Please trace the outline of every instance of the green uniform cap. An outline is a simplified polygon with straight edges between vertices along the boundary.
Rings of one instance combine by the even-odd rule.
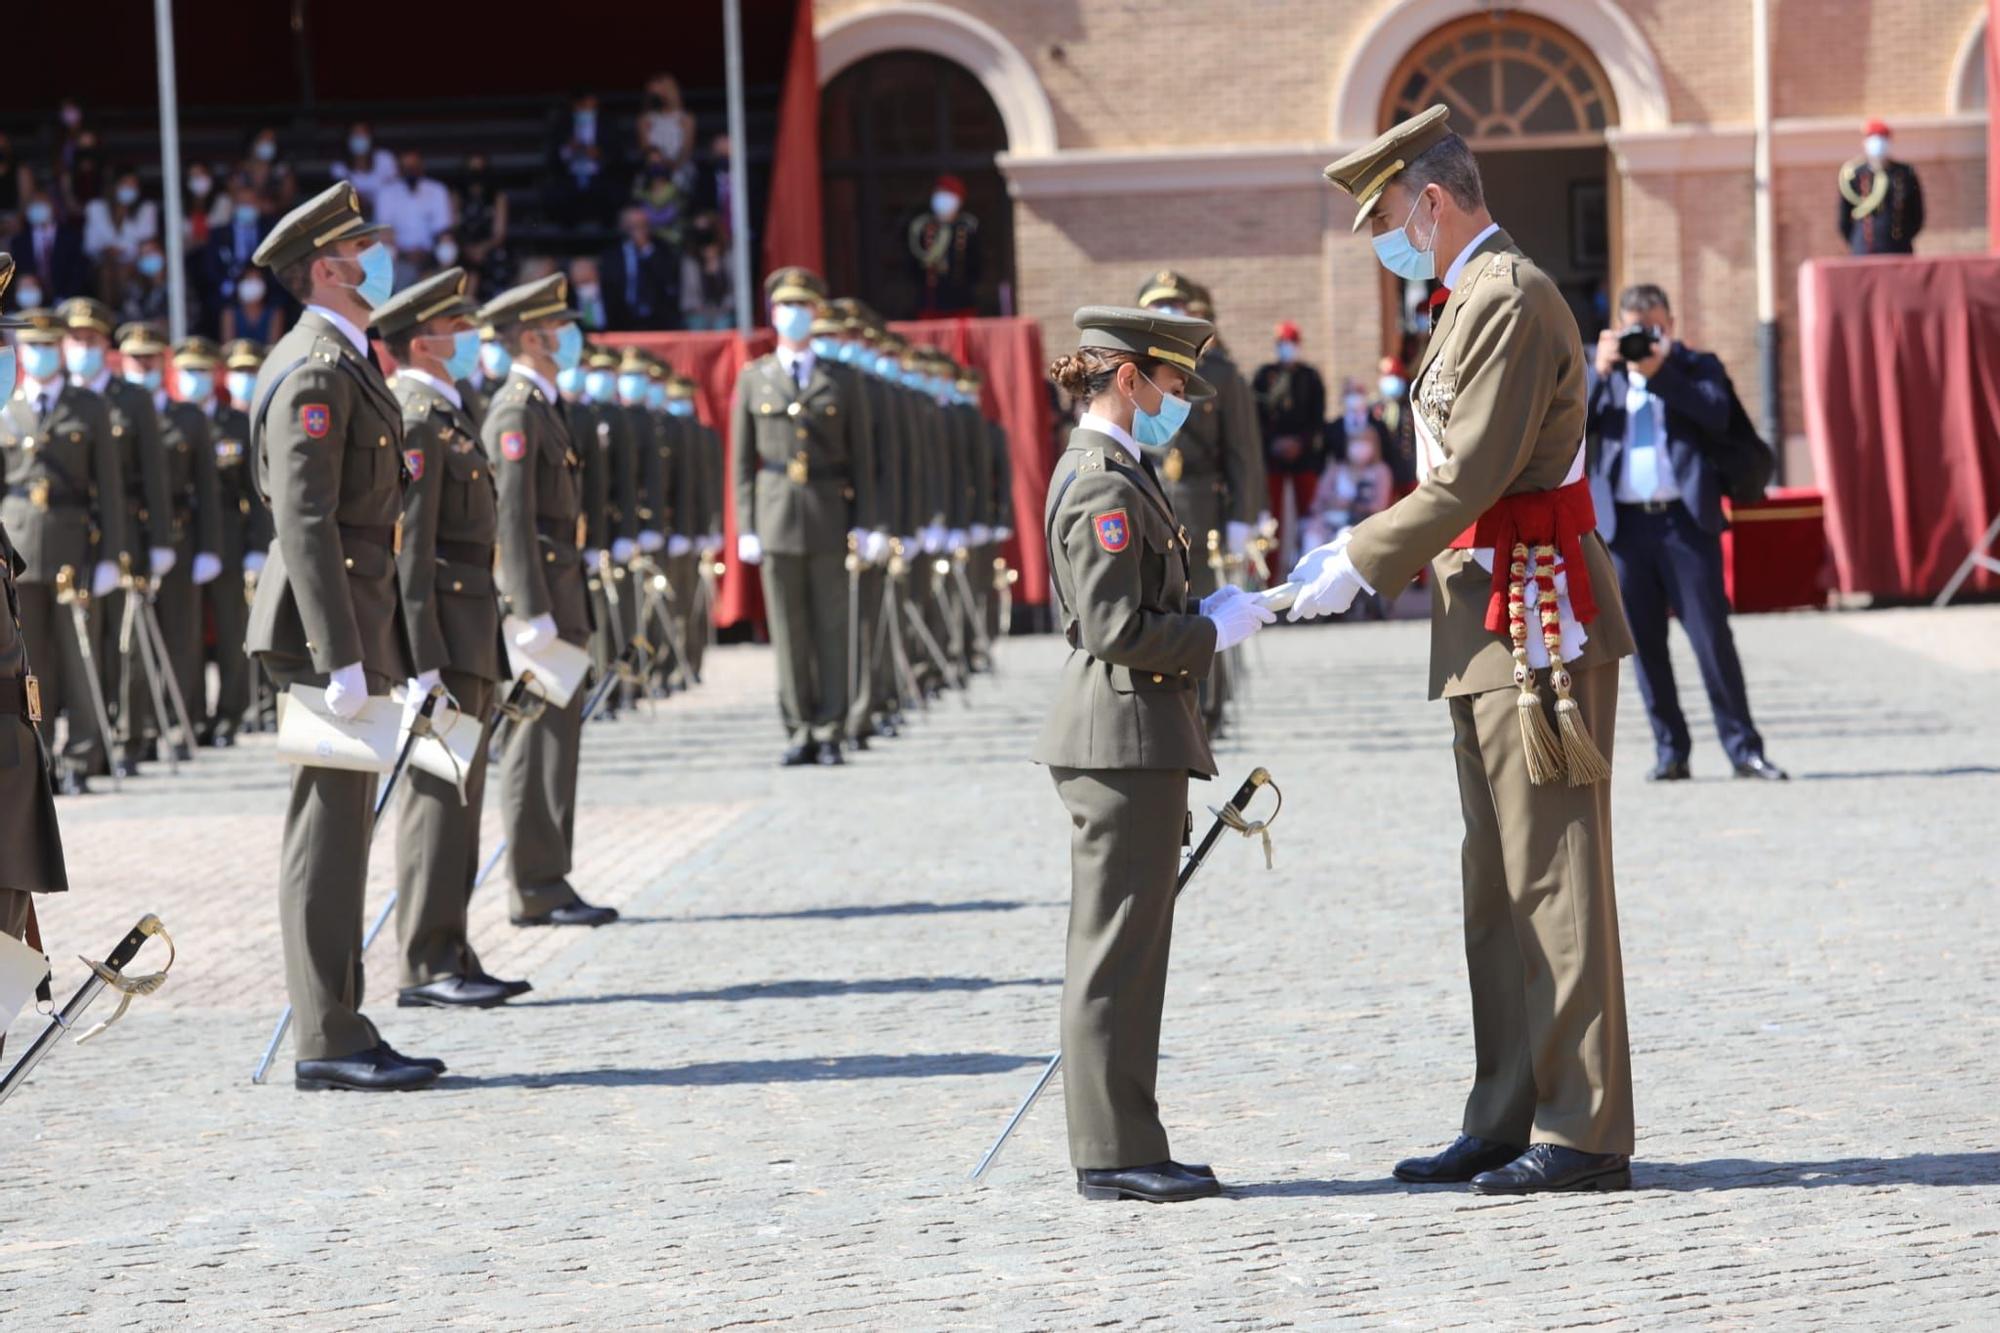
[[[1374,141],[1325,167],[1322,174],[1332,183],[1354,197],[1358,207],[1352,230],[1361,231],[1387,184],[1425,152],[1450,135],[1448,107],[1437,105],[1391,128]]]
[[[353,183],[342,180],[290,211],[276,224],[254,251],[251,262],[269,269],[280,269],[311,256],[338,242],[375,236],[387,230],[383,225],[368,223],[363,216],[360,197]]]
[[[695,397],[697,387],[695,381],[685,376],[675,373],[670,373],[667,382],[666,394],[669,399],[691,399]]]
[[[619,354],[614,350],[600,344],[593,344],[588,349],[585,355],[583,364],[590,370],[617,370],[620,363]]]
[[[86,330],[99,333],[108,338],[113,334],[116,318],[108,305],[93,298],[77,297],[66,300],[56,307],[56,315],[66,328],[73,330]]]
[[[838,337],[850,334],[853,330],[847,318],[836,309],[834,303],[822,303],[816,307],[814,318],[809,331],[812,336],[831,336]]]
[[[775,271],[765,281],[765,294],[767,303],[800,303],[816,305],[827,300],[828,292],[824,280],[811,270],[800,266],[789,266]]]
[[[1146,307],[1161,303],[1169,303],[1185,306],[1194,298],[1197,288],[1188,278],[1175,270],[1162,270],[1146,280],[1141,286],[1136,301],[1137,306]]]
[[[1078,349],[1091,348],[1126,351],[1171,365],[1186,375],[1185,397],[1194,402],[1208,398],[1216,391],[1194,371],[1202,352],[1214,334],[1213,326],[1204,320],[1147,309],[1089,306],[1076,310],[1073,320],[1080,332]]]
[[[41,306],[20,311],[14,326],[19,329],[15,339],[22,344],[49,344],[59,342],[64,334],[64,323],[55,311]]]
[[[255,371],[260,368],[265,358],[265,347],[253,339],[236,339],[226,343],[222,351],[226,369]]]
[[[570,307],[567,275],[554,273],[499,293],[477,312],[476,319],[498,331],[511,327],[548,321],[567,322],[578,319],[578,313]]]
[[[174,364],[178,367],[190,369],[211,369],[222,362],[222,352],[215,342],[205,337],[197,335],[186,338],[174,348],[173,355]]]
[[[432,320],[456,316],[472,316],[478,308],[469,295],[470,277],[462,267],[450,267],[396,292],[372,311],[372,326],[382,337],[387,338],[404,333]]]
[[[170,350],[170,345],[165,336],[157,326],[149,323],[136,321],[125,324],[117,330],[116,339],[117,347],[121,354],[132,356],[148,356],[163,355]]]

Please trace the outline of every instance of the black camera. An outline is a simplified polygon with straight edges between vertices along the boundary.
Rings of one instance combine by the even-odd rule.
[[[1658,340],[1658,333],[1646,325],[1633,324],[1621,332],[1618,343],[1619,357],[1626,362],[1644,361],[1653,354]]]

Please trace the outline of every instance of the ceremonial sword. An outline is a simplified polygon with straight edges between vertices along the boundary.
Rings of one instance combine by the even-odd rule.
[[[84,1036],[92,1035],[121,1015],[132,994],[150,994],[165,980],[166,969],[145,978],[124,978],[123,971],[149,937],[157,935],[167,940],[170,952],[168,966],[172,963],[172,943],[157,917],[148,913],[135,926],[100,963],[91,963],[92,973],[58,1012],[52,1015],[47,1026],[0,1081],[0,1104],[4,1104],[44,1057],[58,1044],[62,1035],[72,1029],[95,997],[110,983],[122,991],[124,1001],[113,1018]]]
[[[93,714],[100,729],[100,740],[108,761],[114,740],[103,689],[102,678],[96,662],[88,611],[91,595],[88,587],[78,584],[73,567],[65,565],[58,572],[56,582],[58,602],[67,602],[86,680],[91,693],[90,702]],[[123,789],[116,762],[109,763],[114,793]]]
[[[1269,827],[1282,807],[1282,795],[1266,769],[1258,767],[1246,778],[1228,804],[1216,811],[1215,821],[1187,858],[1178,875],[1174,896],[1178,899],[1225,830],[1232,829],[1246,836],[1262,835],[1268,866],[1270,855]],[[1060,1068],[1063,1057],[1059,1051],[1046,1062],[1040,1074],[994,1141],[970,1173],[969,1179],[975,1183],[982,1180],[1015,1130],[1024,1119]],[[1245,819],[1243,811],[1259,789],[1268,785],[1278,797],[1278,805],[1266,819],[1253,822]]]

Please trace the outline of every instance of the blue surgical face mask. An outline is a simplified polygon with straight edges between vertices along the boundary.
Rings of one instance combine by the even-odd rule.
[[[617,379],[617,393],[621,403],[628,406],[643,405],[648,392],[648,377],[642,373],[621,373]]]
[[[583,373],[579,367],[571,366],[559,370],[556,379],[558,389],[566,396],[574,397],[578,395],[582,387]]]
[[[796,303],[781,303],[772,306],[772,319],[774,328],[779,336],[789,342],[800,342],[808,337],[814,313],[810,306]]]
[[[584,392],[592,402],[601,404],[610,402],[613,396],[615,375],[610,370],[589,370],[584,377]]]
[[[668,399],[666,409],[670,415],[678,417],[691,417],[695,415],[695,405],[692,399]]]
[[[363,280],[355,289],[357,296],[372,309],[386,301],[394,291],[394,262],[389,247],[377,241],[360,253],[357,259],[363,271]]]
[[[657,411],[663,411],[667,409],[666,389],[664,384],[658,381],[649,382],[647,387],[646,402],[649,409]]]
[[[71,374],[87,379],[93,378],[103,369],[104,353],[101,348],[79,344],[66,344],[63,350],[63,363]]]
[[[836,361],[840,360],[839,345],[835,339],[825,335],[812,337],[810,346],[815,356],[823,360]]]
[[[150,392],[159,390],[163,381],[163,372],[158,368],[143,369],[136,366],[128,366],[123,373],[127,382],[139,385]]]
[[[10,388],[14,385],[16,378],[17,357],[14,347],[0,345],[0,384]]]
[[[137,269],[140,274],[147,277],[158,277],[164,272],[164,256],[149,252],[140,254],[136,262]]]
[[[1886,136],[1878,135],[1869,135],[1864,138],[1864,153],[1872,161],[1880,161],[1888,157],[1889,141]]]
[[[1405,383],[1401,377],[1394,375],[1383,375],[1378,382],[1378,390],[1382,398],[1386,400],[1400,399],[1405,389]]]
[[[213,374],[209,371],[183,368],[178,371],[177,380],[179,396],[183,401],[200,404],[206,403],[212,396],[214,387]]]
[[[1412,204],[1410,212],[1400,227],[1373,238],[1373,246],[1383,267],[1393,274],[1411,281],[1427,281],[1436,277],[1436,259],[1432,248],[1435,244],[1438,224],[1434,217],[1429,240],[1424,248],[1420,248],[1411,240],[1407,230],[1423,198],[1421,192]]]
[[[512,363],[511,355],[501,343],[489,341],[481,344],[479,352],[479,362],[486,375],[494,379],[502,378],[508,373]]]
[[[476,330],[467,329],[455,332],[453,336],[453,350],[445,362],[445,369],[448,377],[455,381],[463,379],[470,375],[478,362],[480,351],[479,335]]]
[[[240,224],[251,224],[258,221],[260,214],[258,206],[254,203],[248,202],[239,202],[234,209],[235,220]]]
[[[26,206],[25,212],[26,220],[32,225],[37,227],[46,225],[52,220],[52,208],[46,201],[37,200],[30,203]]]
[[[26,375],[39,381],[50,381],[60,372],[63,358],[61,348],[57,344],[40,343],[36,344],[22,344],[19,349],[22,368]]]
[[[1184,423],[1191,409],[1191,403],[1185,398],[1167,394],[1163,390],[1160,410],[1155,414],[1138,407],[1135,399],[1134,439],[1143,446],[1156,449],[1166,447]],[[1148,383],[1159,389],[1149,377],[1145,377]]]
[[[1287,365],[1291,364],[1296,360],[1297,352],[1296,344],[1288,340],[1277,342],[1276,347],[1276,359],[1278,363]]]
[[[226,384],[231,400],[240,406],[246,406],[250,403],[254,390],[256,377],[254,372],[244,371],[230,371],[226,377]]]
[[[579,367],[584,347],[584,339],[580,327],[573,322],[563,325],[558,335],[553,357],[560,372]]]

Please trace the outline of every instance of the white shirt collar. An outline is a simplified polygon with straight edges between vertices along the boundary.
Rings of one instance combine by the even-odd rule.
[[[105,392],[111,379],[111,374],[108,368],[99,372],[95,377],[88,381],[78,381],[92,392],[102,396]]]
[[[399,370],[399,374],[416,380],[428,386],[445,398],[455,407],[463,409],[462,398],[456,386],[449,381],[418,368],[404,367]]]
[[[315,313],[331,323],[344,334],[359,354],[366,360],[369,355],[369,346],[364,332],[347,318],[328,308],[318,304],[308,304],[305,309],[310,313]]]
[[[1132,435],[1114,422],[1087,411],[1079,418],[1078,425],[1080,429],[1090,430],[1110,436],[1137,457],[1141,455],[1140,447]]]
[[[548,379],[521,361],[515,361],[508,374],[522,377],[539,390],[547,401],[553,404],[561,401],[555,385]]]
[[[154,390],[153,397],[156,412],[164,414],[170,400],[165,388]]]
[[[60,374],[47,380],[38,380],[24,374],[20,383],[20,389],[24,397],[30,402],[39,403],[45,394],[59,395],[66,382],[65,377]]]
[[[795,380],[799,374],[798,367],[803,364],[807,377],[812,374],[816,361],[816,356],[810,347],[792,349],[780,345],[776,350],[781,364]]]
[[[1463,271],[1477,248],[1484,240],[1498,231],[1499,227],[1497,223],[1490,223],[1469,242],[1446,270],[1442,279],[1442,285],[1447,289],[1454,289]]]

